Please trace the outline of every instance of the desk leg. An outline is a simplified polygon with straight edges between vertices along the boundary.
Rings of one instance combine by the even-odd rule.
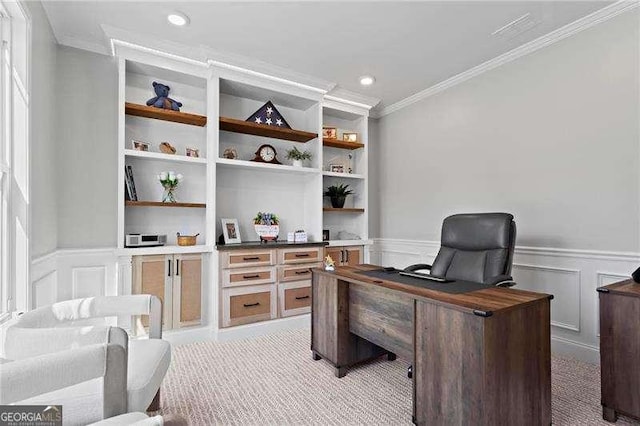
[[[609,422],[616,422],[618,417],[616,412],[614,409],[604,406],[603,407],[603,419]]]
[[[340,378],[344,377],[346,375],[347,371],[347,367],[335,367],[334,369],[334,373],[335,377]]]
[[[397,358],[396,354],[391,352],[388,352],[387,355],[387,360],[390,361],[395,361]]]
[[[322,359],[320,355],[317,352],[313,351],[312,352],[312,358],[314,361],[318,361],[318,360]]]

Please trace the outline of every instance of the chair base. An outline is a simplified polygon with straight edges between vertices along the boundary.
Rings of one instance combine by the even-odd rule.
[[[160,409],[160,390],[158,390],[151,403],[147,409],[148,412],[152,412],[157,411]]]

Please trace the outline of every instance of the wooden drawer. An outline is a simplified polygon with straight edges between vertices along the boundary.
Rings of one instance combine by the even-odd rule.
[[[272,283],[276,282],[276,271],[275,267],[262,267],[258,268],[226,269],[221,271],[222,280],[222,287],[234,287],[239,286]]]
[[[322,261],[322,249],[315,247],[308,247],[304,248],[278,249],[278,264],[289,264],[310,263]]]
[[[277,313],[276,294],[276,284],[265,285],[238,287],[227,288],[223,289],[223,327],[227,327],[272,319],[276,318]]]
[[[276,257],[275,254],[275,250],[251,250],[249,251],[231,251],[223,252],[221,258],[221,268],[228,268],[251,267],[260,266],[270,266],[275,264]]]
[[[279,284],[279,298],[280,316],[284,317],[309,313],[311,310],[311,280],[307,280],[303,281],[300,281],[284,283]]]
[[[309,264],[295,266],[284,266],[278,268],[278,274],[279,282],[307,280],[311,279],[311,269],[316,268],[320,268],[322,265],[322,263],[313,263]]]

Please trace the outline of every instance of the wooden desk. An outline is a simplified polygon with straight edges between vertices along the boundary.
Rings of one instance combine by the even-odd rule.
[[[551,295],[504,288],[490,288],[462,294],[451,294],[374,278],[359,274],[358,270],[379,268],[370,264],[356,267],[338,267],[334,273],[314,268],[312,283],[312,348],[314,360],[323,358],[334,366],[336,377],[343,377],[350,366],[384,354],[393,360],[396,354],[413,361],[413,421],[417,424],[519,424],[550,425],[551,421],[550,303]]]
[[[640,386],[640,371],[638,367],[640,359],[640,285],[630,279],[598,288],[600,309],[600,348],[601,370],[601,401],[603,408],[603,418],[608,421],[615,422],[619,413],[625,415],[640,419],[640,396],[637,391]]]

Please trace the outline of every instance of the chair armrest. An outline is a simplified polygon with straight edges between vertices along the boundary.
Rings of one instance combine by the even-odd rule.
[[[432,266],[433,265],[425,264],[415,264],[409,266],[404,269],[405,272],[413,272],[421,270],[431,270]]]
[[[493,285],[499,287],[511,287],[516,285],[517,284],[510,275],[497,275],[499,276],[493,277],[489,282],[488,280],[488,284]]]
[[[125,351],[120,345],[110,344],[97,344],[15,361],[0,365],[0,404],[10,404],[90,380],[103,377],[104,395],[103,415],[109,417],[126,412],[127,406],[127,356]],[[55,400],[50,402],[55,405]]]

